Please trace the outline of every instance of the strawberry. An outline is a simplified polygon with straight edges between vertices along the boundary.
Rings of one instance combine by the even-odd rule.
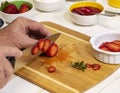
[[[25,3],[21,5],[18,11],[19,13],[23,13],[26,12],[32,8],[27,4],[26,5]]]
[[[50,66],[49,68],[48,66],[48,72],[52,73],[55,72],[56,68],[54,66]]]
[[[99,47],[99,49],[107,51],[111,51],[105,46],[105,43],[102,43]]]
[[[15,4],[9,4],[2,10],[4,13],[13,14],[17,14],[18,12],[18,10]]]
[[[98,64],[92,64],[91,66],[93,70],[98,70],[102,67]]]
[[[35,55],[39,50],[38,46],[37,45],[33,47],[31,51],[32,55]]]
[[[53,57],[57,54],[58,50],[58,48],[57,44],[53,43],[49,46],[49,47],[47,51],[43,53],[45,54],[45,55],[49,57]]]
[[[43,39],[40,39],[37,44],[39,48],[39,50],[42,50],[45,43]]]
[[[120,45],[110,42],[106,42],[105,45],[107,48],[114,52],[120,52]]]
[[[120,45],[120,40],[114,40],[111,42],[119,45]]]
[[[50,45],[50,40],[46,39],[44,41],[44,45],[42,49],[43,52],[47,51]]]

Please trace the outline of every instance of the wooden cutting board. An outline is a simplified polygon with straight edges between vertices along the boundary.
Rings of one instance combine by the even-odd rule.
[[[48,22],[43,22],[44,25],[53,33],[57,33],[57,32],[61,33],[61,35],[56,42],[57,43],[59,47],[59,51],[56,57],[50,58],[42,56],[33,60],[29,55],[27,51],[25,51],[23,57],[21,57],[25,60],[18,60],[16,61],[29,62],[28,64],[24,66],[20,69],[16,71],[16,74],[29,81],[53,93],[82,93],[88,89],[94,86],[106,78],[114,72],[120,65],[111,65],[100,62],[93,57],[92,51],[89,40],[91,38],[87,36],[70,29],[64,27],[54,23]],[[86,63],[96,63],[101,65],[101,69],[96,71],[95,71],[91,69],[86,69],[84,72],[75,68],[71,67],[71,62],[75,62],[76,61],[83,61]],[[48,73],[48,72],[47,68],[52,65],[56,67],[56,72],[52,73]]]

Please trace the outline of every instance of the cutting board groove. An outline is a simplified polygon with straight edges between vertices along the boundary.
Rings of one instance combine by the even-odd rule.
[[[50,58],[42,56],[33,60],[33,59],[28,56],[27,57],[28,52],[24,52],[23,59],[27,59],[25,60],[17,60],[18,62],[23,61],[28,62],[27,65],[24,66],[20,69],[15,72],[15,74],[20,76],[25,79],[51,92],[52,93],[82,93],[88,89],[94,86],[106,78],[114,72],[119,66],[120,65],[110,65],[100,62],[93,57],[92,52],[91,46],[89,41],[90,37],[81,33],[79,33],[75,31],[70,29],[51,22],[42,22],[46,28],[48,28],[51,32],[52,33],[57,33],[57,32],[61,33],[61,35],[56,42],[60,48],[58,53],[56,57]],[[75,69],[71,67],[71,62],[74,61],[79,61],[83,61],[87,63],[97,63],[101,65],[101,69],[97,71],[93,71],[92,69],[88,69],[84,72],[80,70]],[[56,72],[52,73],[48,73],[47,68],[52,65],[53,65],[57,68]]]

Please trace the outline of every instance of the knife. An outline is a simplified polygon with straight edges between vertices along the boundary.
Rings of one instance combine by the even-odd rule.
[[[43,51],[38,51],[37,54],[33,55],[32,55],[31,51],[34,45],[32,46],[31,46],[28,48],[23,50],[24,53],[26,53],[25,56],[30,57],[28,58],[34,59],[39,56],[42,52]],[[50,44],[51,44],[56,41],[61,34],[62,33],[57,33],[53,34],[49,36],[44,38],[45,39],[46,39],[50,40]],[[11,64],[14,69],[15,63],[15,58],[13,57],[7,57],[7,58]]]

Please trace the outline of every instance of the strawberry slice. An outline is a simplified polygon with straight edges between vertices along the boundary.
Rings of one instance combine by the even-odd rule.
[[[31,51],[32,55],[35,55],[39,50],[38,46],[36,45],[35,47],[34,45]]]
[[[112,41],[112,43],[114,43],[120,45],[120,40],[116,40]]]
[[[45,43],[43,39],[40,39],[37,44],[40,51],[41,50],[42,50]]]
[[[102,67],[98,64],[92,64],[91,66],[93,70],[98,70]]]
[[[57,67],[51,66],[49,67],[48,68],[48,72],[52,73],[55,72],[56,68]]]
[[[111,50],[111,51],[116,52],[120,52],[120,45],[110,42],[107,42],[106,41],[105,46]]]
[[[99,49],[107,51],[111,51],[105,46],[105,43],[102,43],[99,47]]]
[[[44,41],[44,45],[42,49],[43,52],[47,51],[50,45],[50,40],[46,39]]]
[[[44,54],[49,57],[53,57],[56,56],[56,55],[58,51],[58,45],[54,43],[52,43],[49,47],[48,49]]]

